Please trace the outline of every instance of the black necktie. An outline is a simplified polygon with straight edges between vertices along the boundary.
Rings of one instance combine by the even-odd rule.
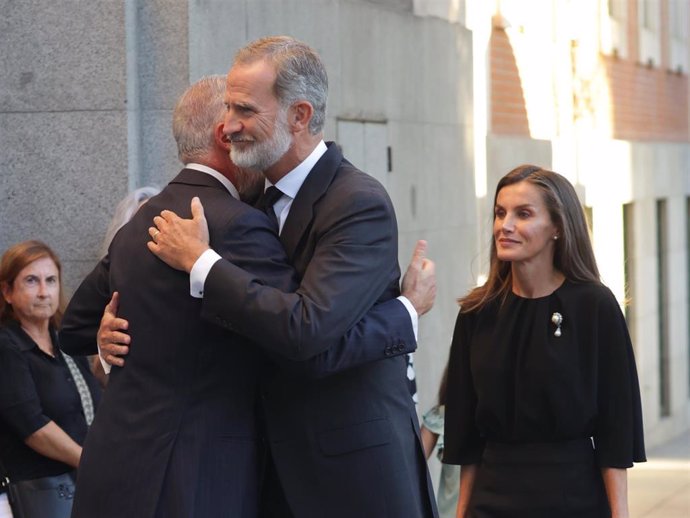
[[[279,228],[279,224],[277,216],[273,207],[276,202],[284,195],[276,186],[269,186],[257,203],[257,208],[265,212],[273,223],[277,231]]]

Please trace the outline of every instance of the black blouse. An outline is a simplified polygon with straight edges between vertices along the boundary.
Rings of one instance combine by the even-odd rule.
[[[567,281],[551,295],[531,300],[510,293],[503,305],[495,301],[478,312],[458,315],[450,352],[447,391],[444,462],[451,464],[475,464],[480,462],[485,441],[508,443],[553,442],[593,437],[598,466],[624,468],[645,460],[640,393],[633,351],[625,321],[617,301],[608,288],[597,283],[575,283]],[[557,336],[552,316],[556,311],[562,315],[561,334]]]
[[[0,329],[0,457],[12,480],[24,480],[54,475],[71,471],[72,467],[41,455],[25,445],[24,440],[52,420],[74,440],[81,445],[85,439],[87,428],[78,391],[64,358],[59,354],[54,358],[44,353],[17,323],[11,323]],[[101,391],[85,357],[73,357],[89,387],[95,407],[99,400]],[[51,329],[53,344],[57,346],[57,334]]]

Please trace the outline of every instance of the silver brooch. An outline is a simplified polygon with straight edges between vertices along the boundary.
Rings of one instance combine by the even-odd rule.
[[[551,321],[556,327],[556,329],[553,336],[560,337],[562,333],[561,329],[561,325],[563,321],[563,318],[561,314],[557,312],[554,312],[551,317]]]

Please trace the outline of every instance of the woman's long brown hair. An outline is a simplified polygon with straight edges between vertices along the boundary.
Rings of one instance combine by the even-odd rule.
[[[508,173],[498,183],[494,198],[493,211],[500,191],[505,187],[524,181],[536,186],[540,191],[553,223],[558,230],[559,238],[555,243],[554,267],[564,275],[568,280],[576,282],[600,282],[600,276],[592,247],[585,215],[582,206],[572,185],[566,178],[552,171],[546,170],[534,165],[521,165]],[[492,301],[498,299],[503,302],[512,288],[512,275],[511,262],[498,260],[495,242],[492,234],[490,257],[490,268],[488,278],[485,284],[472,290],[458,301],[463,313],[479,310]]]

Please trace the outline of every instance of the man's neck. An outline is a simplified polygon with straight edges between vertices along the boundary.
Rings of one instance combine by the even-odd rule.
[[[237,168],[232,162],[227,154],[225,154],[218,152],[213,152],[204,156],[202,160],[196,161],[199,163],[217,171],[229,180],[233,185],[237,186],[236,180]]]

